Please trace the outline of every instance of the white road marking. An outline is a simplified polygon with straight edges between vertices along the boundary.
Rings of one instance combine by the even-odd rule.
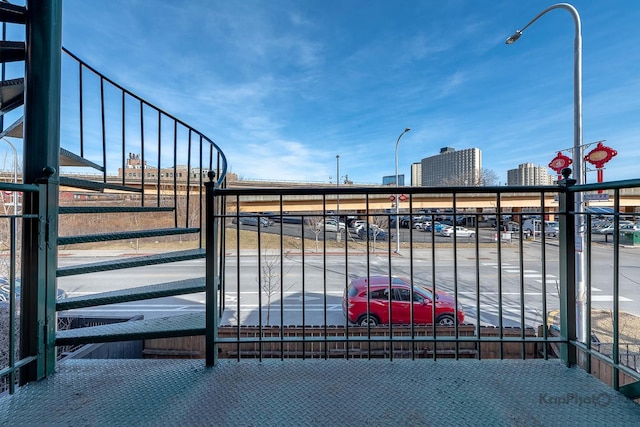
[[[592,301],[601,302],[612,302],[613,300],[613,295],[595,295],[597,296],[592,296],[591,299]],[[619,301],[624,302],[634,301],[633,300],[622,296],[619,296]]]

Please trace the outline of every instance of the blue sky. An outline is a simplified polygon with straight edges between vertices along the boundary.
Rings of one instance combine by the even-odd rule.
[[[507,170],[526,162],[546,166],[559,150],[573,146],[573,19],[566,10],[552,10],[529,28],[515,45],[506,46],[505,39],[552,3],[535,0],[449,0],[445,1],[275,0],[263,1],[63,0],[63,45],[107,76],[213,138],[227,155],[231,171],[243,178],[327,182],[336,176],[336,155],[340,155],[340,173],[357,183],[381,183],[382,176],[394,174],[395,139],[407,127],[411,128],[399,145],[399,172],[409,176],[411,163],[435,154],[445,145],[460,149],[475,147],[482,149],[483,167],[495,171],[504,184]],[[640,2],[625,0],[594,1],[577,0],[572,3],[581,14],[583,41],[583,143],[603,140],[619,153],[606,167],[605,180],[640,178],[640,32]],[[590,172],[587,181],[596,181],[596,172]]]

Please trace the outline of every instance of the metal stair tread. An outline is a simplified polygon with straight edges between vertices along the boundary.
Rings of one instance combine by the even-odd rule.
[[[26,21],[26,7],[12,4],[10,3],[2,2],[0,5],[0,22],[3,22],[19,24],[24,24]]]
[[[105,183],[101,181],[94,181],[75,178],[64,176],[60,176],[59,180],[61,185],[78,188],[97,191],[102,191],[106,189],[115,190],[126,192],[134,192],[141,193],[142,189],[138,187],[133,187],[116,184]]]
[[[160,206],[162,207],[152,206],[149,207],[145,206],[77,206],[59,206],[59,214],[77,214],[100,213],[124,213],[147,212],[173,212],[176,208],[169,206]]]
[[[17,78],[8,80],[0,81],[0,113],[2,114],[6,113],[23,104],[24,102],[24,78]],[[21,131],[18,137],[22,137],[22,133]],[[20,123],[23,120],[19,119]]]
[[[114,260],[57,268],[57,277],[62,277],[95,272],[116,270],[142,266],[155,265],[164,263],[175,262],[204,258],[206,254],[204,249],[189,250],[169,252],[164,252],[159,254],[122,258]]]
[[[68,166],[89,167],[95,169],[99,171],[104,171],[104,167],[101,166],[70,151],[60,147],[60,166]]]
[[[143,238],[148,237],[155,237],[198,233],[201,228],[166,228],[162,229],[141,230],[107,233],[93,234],[70,236],[58,236],[58,244],[60,246],[73,244],[95,242],[100,242],[118,240]]]
[[[56,345],[72,345],[105,342],[111,342],[173,337],[194,336],[205,335],[206,312],[200,312],[181,315],[117,323],[88,327],[56,331]]]
[[[23,116],[16,120],[16,121],[1,132],[0,133],[0,139],[5,137],[22,138],[23,136]]]
[[[8,106],[9,102],[5,100],[9,97],[18,97],[20,102],[16,104],[13,108],[19,106],[23,101],[24,79],[20,78],[0,82],[0,108],[9,110]],[[59,156],[60,166],[71,166],[90,167],[100,171],[104,171],[103,167],[93,162],[75,154],[61,147]],[[23,138],[23,115],[12,124],[0,133],[0,138],[6,137]]]
[[[635,381],[624,385],[620,387],[619,391],[624,395],[630,399],[636,399],[640,398],[640,381]]]
[[[26,56],[26,43],[19,41],[0,41],[0,62],[10,62],[21,61],[25,60]]]
[[[126,302],[180,295],[196,293],[205,291],[206,280],[205,277],[195,278],[138,287],[132,288],[67,298],[58,301],[56,305],[56,310],[60,311]]]

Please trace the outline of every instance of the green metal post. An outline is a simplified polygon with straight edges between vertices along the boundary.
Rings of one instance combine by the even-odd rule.
[[[62,0],[28,0],[27,5],[25,87],[23,167],[23,180],[25,184],[36,184],[45,176],[50,183],[52,173],[59,171],[60,123],[61,41]],[[37,356],[36,364],[29,364],[21,370],[21,383],[40,379],[52,373],[55,367],[55,347],[51,347],[55,336],[50,336],[55,330],[55,286],[57,219],[58,207],[57,186],[45,189],[42,197],[25,198],[23,205],[24,214],[35,214],[40,219],[24,221],[23,229],[22,285],[21,306],[21,357]]]
[[[205,351],[206,366],[214,366],[217,362],[217,353],[218,313],[218,285],[219,281],[218,276],[218,226],[217,209],[215,197],[216,184],[214,181],[215,173],[211,171],[208,173],[209,181],[205,183],[205,206],[206,218],[205,222],[206,230],[206,299]]]
[[[560,333],[567,343],[561,345],[561,358],[567,366],[575,365],[577,360],[576,346],[569,343],[577,339],[576,320],[576,283],[575,254],[576,249],[575,238],[575,215],[574,208],[575,204],[574,193],[568,189],[576,182],[569,179],[570,170],[564,169],[563,174],[565,178],[560,183],[564,188],[559,194],[559,229],[560,237],[559,241],[560,311]]]

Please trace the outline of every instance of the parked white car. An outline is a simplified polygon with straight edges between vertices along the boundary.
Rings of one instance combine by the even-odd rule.
[[[536,219],[529,219],[524,222],[523,226],[523,230],[526,236],[539,236],[542,230],[542,227],[544,227],[544,232],[547,237],[557,237],[559,233],[559,221],[543,221]]]
[[[425,222],[420,222],[416,223],[415,227],[417,230],[421,230],[424,231],[428,228],[431,227],[431,221],[423,221]]]
[[[456,237],[464,237],[473,238],[475,235],[475,231],[459,226],[455,226],[455,233]],[[447,237],[452,237],[454,234],[454,227],[450,226],[442,229],[440,232],[441,235]]]
[[[555,221],[545,221],[545,235],[549,237],[558,237],[559,231],[559,222]]]
[[[640,231],[640,224],[626,224],[620,226],[620,231]]]
[[[593,233],[597,234],[612,235],[615,230],[614,223],[609,224],[595,229],[594,228]],[[619,221],[619,231],[630,231],[628,227],[633,227],[635,223],[627,221]]]
[[[358,232],[360,228],[365,227],[367,223],[365,220],[357,220],[352,222],[352,226],[353,232],[357,233]]]
[[[324,228],[326,231],[335,232],[344,232],[346,228],[346,226],[344,222],[337,222],[336,220],[328,219],[326,220],[325,220],[323,224]]]

